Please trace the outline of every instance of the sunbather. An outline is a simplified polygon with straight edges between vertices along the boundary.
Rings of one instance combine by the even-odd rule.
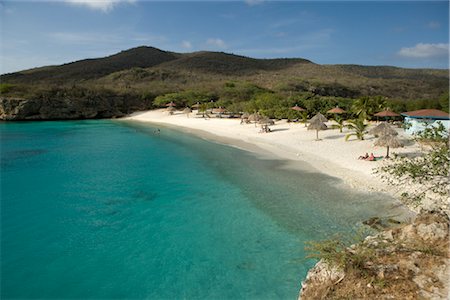
[[[369,154],[367,153],[363,156],[359,156],[358,159],[360,159],[365,160],[369,158]]]

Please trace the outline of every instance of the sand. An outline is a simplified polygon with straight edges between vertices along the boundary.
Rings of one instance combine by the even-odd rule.
[[[369,192],[386,192],[397,198],[399,197],[399,192],[381,180],[379,175],[374,174],[374,170],[386,163],[386,160],[372,161],[359,160],[358,156],[373,152],[375,156],[386,156],[386,147],[374,147],[375,137],[367,134],[364,141],[358,140],[353,136],[348,141],[344,140],[346,134],[352,132],[347,129],[340,133],[338,129],[330,129],[319,132],[320,141],[316,141],[316,130],[308,130],[303,123],[288,123],[284,120],[276,121],[275,125],[270,126],[272,133],[260,133],[261,126],[253,124],[240,124],[240,119],[216,118],[206,119],[196,115],[196,111],[188,116],[180,112],[170,115],[165,109],[155,110],[135,113],[123,119],[176,127],[204,138],[242,148],[264,156],[270,156],[296,162],[292,167],[298,166],[300,161],[301,165],[340,179],[343,185],[351,188]],[[406,146],[402,148],[390,149],[390,154],[397,153],[405,153],[412,154],[417,153],[420,149],[402,129],[398,128],[399,137]],[[373,123],[369,129],[377,124]],[[328,122],[328,126],[334,122]]]

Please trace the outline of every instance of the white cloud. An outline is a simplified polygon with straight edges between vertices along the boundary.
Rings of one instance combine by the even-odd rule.
[[[191,42],[189,41],[182,41],[182,45],[181,46],[185,49],[192,49],[192,47],[193,47]]]
[[[403,57],[412,58],[431,58],[444,57],[449,55],[449,44],[441,43],[434,44],[428,43],[420,43],[412,47],[405,47],[400,49],[397,54]]]
[[[121,3],[133,3],[136,1],[134,0],[63,0],[63,1],[72,5],[84,6],[94,10],[99,10],[103,12],[107,12],[111,11],[114,7]]]
[[[227,47],[225,43],[222,39],[216,38],[215,39],[211,38],[209,39],[208,39],[206,43],[207,45],[216,47],[221,48],[225,48]]]

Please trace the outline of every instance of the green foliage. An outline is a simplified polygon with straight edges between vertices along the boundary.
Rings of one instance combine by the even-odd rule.
[[[375,254],[373,250],[367,247],[362,247],[359,245],[370,232],[366,229],[362,228],[352,235],[345,237],[341,235],[336,235],[329,239],[320,241],[312,241],[306,242],[305,249],[308,254],[306,258],[311,258],[321,260],[323,260],[330,265],[339,268],[343,270],[347,270],[351,269],[360,272],[361,274],[365,274],[369,271],[366,267],[366,262],[372,261]]]
[[[222,99],[226,99],[235,102],[248,101],[252,99],[259,94],[264,93],[269,91],[250,82],[232,81],[227,81],[219,92],[219,97]]]
[[[439,99],[440,109],[444,111],[449,112],[449,104],[450,106],[449,99],[449,93],[448,91],[442,95]]]
[[[12,90],[13,89],[15,85],[6,83],[1,83],[0,86],[0,93],[1,95],[6,94]]]
[[[441,100],[437,98],[435,99],[412,99],[410,100],[405,102],[405,110],[403,111],[412,111],[421,109],[426,108],[444,110],[448,111],[448,101],[447,104],[443,106],[441,102],[445,102],[445,97],[443,97],[446,95],[442,96],[443,100]]]
[[[375,113],[384,109],[387,108],[387,101],[384,97],[380,96],[371,97],[367,96],[358,99],[353,103],[352,110],[358,117],[365,119],[369,119],[369,117]]]
[[[179,107],[190,106],[198,102],[202,103],[205,102],[209,102],[217,98],[211,93],[200,91],[192,90],[187,91],[179,92],[162,95],[156,97],[153,103],[156,107],[161,107],[172,101]]]
[[[347,125],[346,126],[347,128],[354,131],[353,133],[350,133],[345,136],[345,141],[349,141],[348,140],[351,136],[355,136],[360,140],[364,140],[364,136],[367,132],[366,129],[368,125],[364,123],[366,122],[362,116],[357,119],[352,120],[348,121]]]
[[[450,183],[449,177],[450,159],[448,137],[448,133],[441,123],[438,127],[428,127],[417,135],[417,141],[428,143],[428,148],[422,156],[412,158],[396,156],[389,165],[383,166],[376,171],[382,174],[382,178],[390,184],[401,188],[405,186],[409,183],[417,184],[419,188],[402,193],[404,201],[410,204],[419,205],[429,192],[445,197],[449,197],[449,191],[448,187]]]
[[[344,118],[336,114],[333,119],[336,123],[331,126],[331,128],[335,129],[339,129],[339,132],[342,133],[345,126],[344,122],[345,122]]]

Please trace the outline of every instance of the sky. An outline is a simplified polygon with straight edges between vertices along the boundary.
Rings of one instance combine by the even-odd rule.
[[[0,0],[0,74],[42,66],[62,64],[82,59],[102,57],[142,45],[151,46],[164,50],[184,53],[204,50],[225,52],[257,58],[275,58],[294,57],[305,58],[320,64],[388,65],[411,68],[449,68],[449,1],[310,1],[270,1],[256,0],[234,1],[163,1],[117,0],[70,0],[46,1]]]

